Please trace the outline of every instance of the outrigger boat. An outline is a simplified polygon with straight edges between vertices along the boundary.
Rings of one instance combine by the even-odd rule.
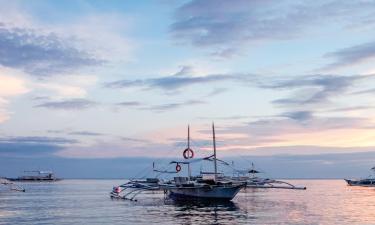
[[[112,192],[110,193],[110,197],[114,199],[122,199],[126,200],[137,201],[136,196],[141,193],[147,191],[159,191],[161,190],[160,185],[160,180],[156,178],[145,178],[147,179],[139,180],[140,179],[135,180],[131,180],[126,183],[119,186],[113,188]]]
[[[370,175],[368,178],[352,180],[350,179],[345,179],[345,180],[349,186],[356,186],[371,187],[375,187],[375,177],[374,175]],[[374,173],[375,175],[375,167],[372,167],[371,169]]]
[[[213,140],[213,155],[200,159],[193,159],[194,153],[190,146],[190,130],[188,126],[188,143],[186,148],[183,153],[184,160],[180,161],[173,161],[169,164],[176,164],[176,172],[164,171],[154,169],[155,172],[173,173],[177,173],[181,171],[183,165],[187,165],[188,171],[188,177],[176,177],[172,180],[165,182],[158,181],[152,184],[136,181],[131,181],[129,182],[114,188],[110,194],[111,198],[127,199],[134,200],[137,195],[146,191],[164,191],[171,199],[178,200],[194,200],[202,201],[200,200],[219,201],[231,201],[241,189],[245,186],[245,182],[236,182],[220,180],[218,176],[217,165],[215,132],[214,124],[212,124]],[[190,164],[202,160],[212,161],[214,166],[214,172],[209,176],[195,177],[191,176]]]
[[[32,181],[41,182],[50,182],[62,180],[60,178],[56,178],[53,172],[51,171],[42,171],[36,170],[38,171],[24,171],[25,175],[15,178],[6,178],[11,181],[24,182],[34,182]]]
[[[246,170],[239,170],[235,169],[236,173],[237,171],[237,175],[229,178],[235,181],[246,182],[246,188],[266,188],[285,189],[306,190],[306,187],[296,186],[290,183],[283,181],[273,179],[257,177],[259,176],[255,175],[261,173],[260,171],[255,169],[254,165],[252,162],[252,166],[250,169]]]
[[[3,185],[7,187],[8,188],[10,189],[8,190],[14,191],[25,192],[25,189],[17,185],[16,185],[12,182],[5,178],[0,178],[0,185]]]
[[[173,180],[175,181],[174,185],[167,185],[167,189],[171,197],[175,199],[180,199],[185,200],[189,199],[204,200],[232,200],[236,195],[245,185],[245,183],[234,183],[231,181],[226,181],[218,179],[217,162],[218,160],[216,156],[216,141],[214,124],[212,124],[213,140],[213,155],[212,155],[203,159],[208,160],[213,162],[214,167],[214,171],[213,176],[203,176],[200,179],[192,178],[189,170],[189,177],[177,177]],[[188,130],[188,148],[184,152],[184,158],[187,159],[192,158],[193,152],[190,148],[190,136]],[[178,165],[183,162],[174,162]],[[189,156],[188,152],[192,152]]]

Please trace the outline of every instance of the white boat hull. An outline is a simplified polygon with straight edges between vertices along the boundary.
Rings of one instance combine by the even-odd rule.
[[[205,200],[203,199],[220,200],[232,200],[241,189],[244,186],[240,185],[237,185],[239,186],[215,186],[193,187],[173,187],[168,189],[171,197],[181,199],[179,198],[186,199],[200,199]]]

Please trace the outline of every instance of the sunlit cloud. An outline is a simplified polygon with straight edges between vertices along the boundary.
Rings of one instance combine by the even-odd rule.
[[[88,89],[93,88],[96,84],[98,80],[97,76],[91,75],[77,75],[75,76],[69,75],[61,77],[53,78],[49,78],[41,80],[34,81],[32,85],[39,93],[41,95],[46,95],[51,96],[51,92],[54,99],[61,98],[85,98],[88,94]]]
[[[23,78],[22,79],[22,74],[17,71],[10,69],[2,67],[0,69],[0,123],[5,121],[5,120],[9,119],[9,113],[7,110],[7,105],[8,105],[11,98],[17,96],[24,94],[30,91],[30,90],[27,86],[27,80]]]

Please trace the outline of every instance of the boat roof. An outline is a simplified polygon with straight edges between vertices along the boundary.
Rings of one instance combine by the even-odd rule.
[[[33,170],[29,171],[23,171],[26,173],[32,173],[47,174],[53,174],[53,172],[51,171],[46,171],[36,170]]]

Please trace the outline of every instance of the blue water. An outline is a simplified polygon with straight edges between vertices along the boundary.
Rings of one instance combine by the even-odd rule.
[[[241,191],[230,204],[213,204],[209,205],[203,204],[178,204],[171,201],[165,201],[162,194],[150,194],[139,196],[138,202],[133,202],[121,200],[111,200],[108,195],[112,187],[123,182],[119,180],[65,180],[55,183],[25,183],[21,184],[28,190],[24,193],[0,190],[0,224],[55,224],[59,225],[66,224],[198,224],[375,224],[375,188],[348,187],[343,180],[293,180],[292,183],[308,187],[307,191],[295,190],[267,189],[249,189]]]

